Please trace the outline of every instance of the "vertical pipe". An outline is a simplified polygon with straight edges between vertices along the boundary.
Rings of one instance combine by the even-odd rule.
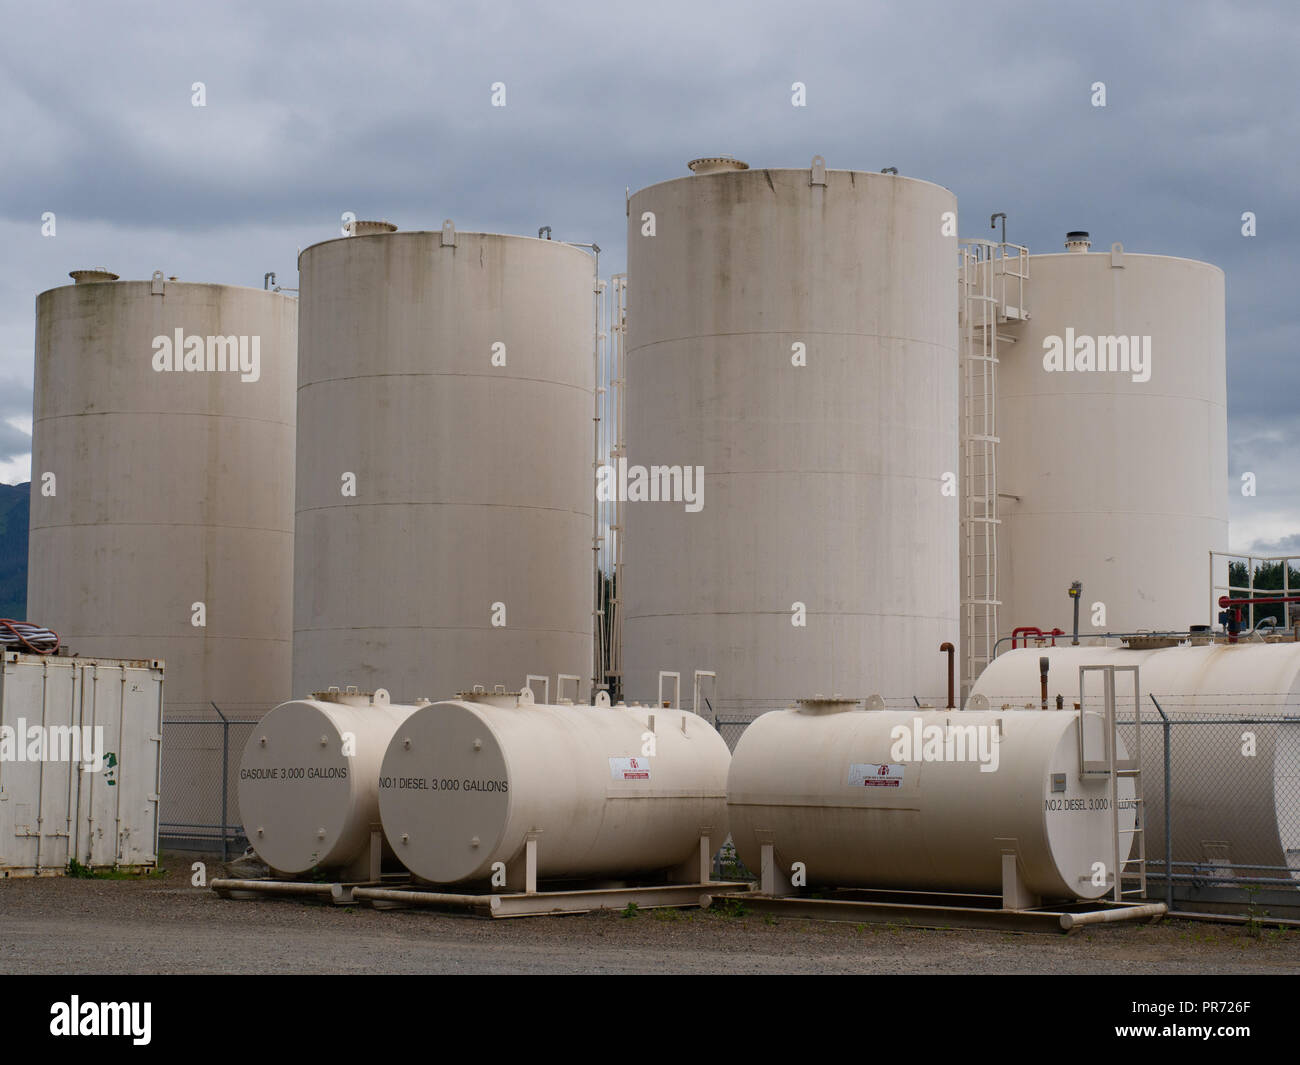
[[[947,709],[955,709],[955,648],[953,644],[945,641],[940,647],[940,651],[947,654]]]
[[[1041,710],[1048,710],[1048,675],[1050,664],[1050,659],[1046,656],[1039,657],[1041,701]]]
[[[1164,782],[1163,786],[1164,810],[1166,907],[1172,912],[1173,907],[1172,854],[1172,821],[1171,798],[1171,722],[1156,699],[1153,693],[1149,695],[1161,716],[1164,745]]]
[[[87,809],[87,835],[86,866],[94,866],[95,818],[95,779],[98,774],[85,774],[78,769],[78,780],[89,777]],[[92,673],[91,684],[91,734],[98,723],[98,663],[87,668]],[[83,673],[82,696],[82,718],[84,722],[85,692],[85,682]]]
[[[228,815],[227,811],[228,797],[228,733],[229,723],[214,701],[210,701],[214,709],[218,714],[222,722],[223,743],[222,756],[222,786],[221,809],[221,831],[222,859],[223,863],[228,860],[227,839],[227,829]]]
[[[591,379],[594,393],[591,399],[595,406],[591,427],[591,470],[594,476],[591,482],[591,697],[595,698],[595,692],[604,679],[604,640],[601,592],[601,495],[598,488],[601,484],[602,438],[601,405],[603,392],[601,376],[601,277],[595,279],[595,295],[593,306],[595,321],[595,340],[591,353]]]
[[[160,829],[162,764],[163,703],[164,675],[157,677],[156,693],[157,697],[156,718],[158,739],[154,751],[155,767],[154,765],[155,784],[154,793],[150,800],[154,808],[153,851],[155,869],[159,864],[159,849],[161,834]],[[151,665],[151,673],[156,669],[156,662]],[[162,674],[162,670],[158,668],[157,673]]]
[[[229,724],[223,719],[222,725],[223,733],[222,781],[222,859],[224,863],[228,858],[227,840],[228,818],[228,781],[229,759]]]
[[[36,875],[40,875],[44,811],[44,769],[45,761],[43,757],[38,764],[37,828],[37,838],[35,862]],[[47,721],[48,692],[49,688],[48,663],[43,668],[41,723],[43,736],[48,736]],[[25,738],[20,737],[18,742],[25,742]],[[74,769],[70,767],[69,771],[70,777]]]
[[[127,712],[126,675],[126,665],[120,665],[120,685],[118,709],[118,719],[117,760],[119,765],[123,762],[125,730],[125,719]],[[121,817],[122,795],[123,786],[121,780],[113,793],[116,831],[116,848],[115,863],[122,864],[125,857],[122,844]],[[103,754],[101,750],[101,771],[104,771]]]

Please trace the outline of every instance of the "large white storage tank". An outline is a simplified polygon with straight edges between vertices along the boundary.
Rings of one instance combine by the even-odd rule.
[[[294,441],[297,305],[290,296],[259,289],[177,281],[156,273],[151,281],[120,281],[106,271],[76,271],[78,283],[40,293],[37,305],[28,613],[81,655],[165,660],[167,716],[213,718],[213,701],[231,718],[255,717],[290,695]],[[217,825],[220,820],[220,729],[172,730],[164,757],[162,821]]]
[[[1211,264],[1179,258],[1114,251],[1087,253],[1087,233],[1071,233],[1070,252],[1030,256],[1026,302],[1032,318],[998,326],[1016,343],[1000,345],[997,396],[999,512],[999,629],[1004,637],[1019,625],[1072,630],[1072,604],[1066,593],[1072,581],[1081,580],[1080,631],[1178,630],[1215,621],[1206,588],[1210,550],[1227,550],[1227,445],[1224,274]],[[1078,351],[1061,351],[1062,360],[1084,357],[1092,344],[1094,365],[1120,365],[1120,341],[1128,350],[1128,369],[1047,369],[1057,341]],[[1104,621],[1093,627],[1093,604],[1105,604]],[[1134,366],[1132,349],[1142,347],[1141,365]]]
[[[295,692],[313,691],[333,682],[369,690],[381,683],[404,699],[466,689],[481,677],[505,679],[526,673],[587,675],[592,659],[593,261],[583,250],[559,242],[453,230],[450,224],[441,232],[392,232],[393,226],[358,225],[359,235],[312,245],[301,254],[301,337],[293,671]]]
[[[958,500],[943,494],[944,474],[957,471],[957,306],[952,276],[956,242],[944,233],[945,214],[957,211],[953,193],[929,182],[876,173],[823,168],[744,170],[744,163],[697,159],[692,176],[656,184],[634,194],[629,203],[626,440],[628,465],[702,468],[702,508],[679,501],[628,503],[623,577],[625,693],[652,698],[658,670],[714,669],[718,674],[716,708],[748,710],[782,706],[808,691],[879,692],[900,704],[944,693],[944,666],[937,648],[958,635]]]
[[[806,700],[799,706],[762,715],[747,728],[735,750],[728,781],[728,806],[736,853],[750,870],[761,870],[764,845],[771,845],[776,866],[788,877],[794,862],[804,863],[808,886],[1002,893],[1005,855],[1012,855],[1023,888],[1040,899],[1093,899],[1114,890],[1115,842],[1109,780],[1080,774],[1079,715],[1072,711],[900,711],[855,709],[850,700]],[[1120,778],[1118,819],[1121,830],[1131,830],[1135,820],[1131,780]],[[1104,748],[1102,716],[1090,713],[1083,716],[1089,758]],[[1120,836],[1121,860],[1133,842],[1131,831]],[[1128,757],[1121,741],[1116,758]]]
[[[1300,880],[1300,643],[1214,643],[1148,650],[1108,647],[1035,648],[1004,653],[987,667],[973,688],[994,706],[1039,703],[1039,657],[1049,659],[1049,698],[1062,695],[1067,706],[1079,700],[1079,667],[1085,665],[1138,666],[1143,726],[1142,753],[1148,859],[1164,861],[1164,746],[1159,714],[1148,696],[1154,695],[1171,719],[1171,793],[1173,860],[1235,867],[1238,875]],[[1121,676],[1116,681],[1120,719],[1132,721],[1132,682]],[[1086,705],[1100,705],[1099,681],[1088,681]],[[1235,724],[1233,717],[1254,718],[1251,723]]]
[[[726,782],[731,753],[712,724],[689,712],[668,708],[534,704],[531,693],[488,693],[481,690],[417,710],[397,728],[383,761],[378,800],[385,834],[398,857],[419,879],[448,884],[487,880],[502,862],[507,886],[524,890],[530,849],[536,879],[621,878],[664,872],[695,882],[702,865],[727,836]]]

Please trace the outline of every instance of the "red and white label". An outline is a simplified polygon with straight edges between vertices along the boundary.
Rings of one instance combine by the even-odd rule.
[[[650,767],[650,759],[643,756],[636,757],[611,757],[609,760],[611,776],[614,781],[647,781],[651,780]]]
[[[856,787],[900,787],[904,776],[904,764],[874,764],[852,763],[849,767],[847,784]]]

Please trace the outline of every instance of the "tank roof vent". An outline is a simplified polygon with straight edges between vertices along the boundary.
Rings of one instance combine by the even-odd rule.
[[[496,685],[494,690],[489,692],[481,685],[475,685],[470,692],[456,692],[456,699],[465,702],[511,708],[532,702],[528,697],[521,698],[521,691],[507,691],[504,685]]]
[[[330,686],[327,690],[311,692],[311,700],[349,706],[366,706],[374,703],[388,705],[388,692],[382,688],[374,692],[360,690],[355,686],[348,686],[342,690],[336,686]]]
[[[806,697],[797,699],[798,709],[802,712],[821,713],[838,712],[853,709],[861,703],[860,699],[847,698],[839,695],[828,697],[818,694],[811,697]]]
[[[1067,251],[1071,252],[1080,253],[1086,252],[1089,248],[1091,244],[1089,231],[1069,231],[1066,236],[1066,241],[1065,246]]]
[[[347,227],[350,236],[370,235],[396,232],[398,228],[395,224],[384,221],[353,220],[347,223]]]
[[[98,283],[119,280],[119,275],[110,271],[104,267],[95,267],[70,271],[69,275],[76,284],[89,283]]]
[[[749,170],[749,164],[727,155],[720,156],[698,158],[688,162],[688,168],[696,175],[710,174],[731,171]]]

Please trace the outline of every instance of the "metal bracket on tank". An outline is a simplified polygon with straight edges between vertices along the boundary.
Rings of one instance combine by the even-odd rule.
[[[787,896],[795,893],[790,879],[777,865],[773,842],[762,842],[761,847],[760,870],[760,893],[773,897]]]
[[[1110,264],[1112,268],[1123,268],[1125,265],[1124,260],[1124,250],[1121,242],[1114,242],[1111,246],[1111,262]]]
[[[672,880],[679,882],[690,882],[709,883],[712,879],[712,857],[715,849],[710,841],[716,837],[716,830],[711,826],[701,826],[697,852],[689,857],[670,874]]]
[[[809,183],[810,187],[817,186],[825,187],[827,185],[826,174],[826,166],[824,157],[820,155],[815,155],[812,160],[811,165]]]
[[[524,688],[528,689],[531,695],[535,696],[536,690],[532,682],[536,680],[541,681],[544,687],[543,703],[550,703],[549,690],[549,676],[543,675],[528,674],[526,675]]]
[[[456,232],[453,220],[447,219],[442,223],[441,236],[441,247],[452,247],[456,246]]]
[[[152,275],[151,284],[151,295],[165,295],[165,283],[163,271],[159,270],[155,270]]]
[[[527,834],[523,854],[523,862],[513,862],[506,875],[506,885],[509,890],[531,894],[537,894],[537,839],[541,831],[534,829]]]
[[[694,673],[693,696],[693,713],[697,716],[703,716],[701,712],[702,690],[702,681],[709,679],[713,681],[712,691],[716,694],[717,680],[717,671],[696,669]]]
[[[665,671],[659,671],[658,682],[657,706],[675,709],[679,707],[680,703],[681,676],[679,672]],[[670,703],[666,703],[663,697],[664,678],[669,678],[673,680],[674,684],[673,697]]]
[[[1030,891],[1025,883],[1019,866],[1017,840],[1009,838],[999,838],[994,841],[1002,847],[1002,909],[1007,910],[1023,910],[1040,905],[1041,899]]]

